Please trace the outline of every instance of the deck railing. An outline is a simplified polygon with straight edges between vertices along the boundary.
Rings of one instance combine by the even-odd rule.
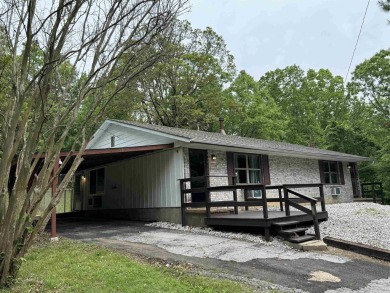
[[[378,197],[380,200],[380,202],[383,206],[385,203],[385,199],[382,184],[381,182],[371,182],[369,183],[362,183],[361,185],[362,197],[365,198],[372,198],[373,202],[376,203],[378,202]]]
[[[203,176],[180,179],[182,224],[184,227],[187,223],[186,214],[186,208],[206,208],[206,217],[211,217],[211,208],[216,207],[234,207],[234,214],[238,214],[238,207],[245,207],[245,211],[251,206],[261,206],[264,220],[268,218],[268,203],[274,202],[278,202],[280,206],[280,212],[285,210],[286,216],[290,216],[290,205],[308,214],[313,216],[313,224],[317,223],[316,235],[319,239],[318,219],[315,206],[317,201],[321,201],[322,211],[325,211],[325,205],[323,188],[322,184],[279,185],[277,186],[267,186],[263,184],[235,184],[235,177],[222,176]],[[320,197],[316,199],[300,194],[290,188],[311,188],[318,187],[320,192]],[[233,200],[215,201],[211,201],[211,192],[233,192]],[[231,185],[215,186],[210,186],[210,177],[224,177],[230,179]],[[186,194],[205,193],[205,202],[186,202]],[[248,193],[253,190],[261,191],[261,198],[249,198]],[[203,182],[205,187],[187,188],[187,184],[193,182]],[[278,190],[278,198],[267,198],[267,190]],[[244,201],[238,201],[237,194],[237,189],[244,190]],[[298,203],[306,203],[310,203],[312,207],[310,214],[308,209]],[[289,193],[299,198],[290,198]],[[283,190],[284,197],[281,195]],[[282,207],[285,203],[285,208]]]
[[[317,201],[321,201],[321,207],[322,211],[325,211],[325,205],[323,185],[321,184],[295,184],[291,185],[283,185],[285,202],[286,216],[290,216],[290,206],[291,206],[311,216],[312,216],[315,233],[317,239],[321,239],[320,234],[317,211],[316,205]],[[313,188],[318,186],[319,190],[320,196],[319,198],[315,198],[308,196],[302,194],[296,191],[292,190],[292,188],[296,189],[303,188]],[[309,203],[311,207],[310,209],[300,204],[301,203]],[[289,198],[289,193],[297,197],[298,198]]]

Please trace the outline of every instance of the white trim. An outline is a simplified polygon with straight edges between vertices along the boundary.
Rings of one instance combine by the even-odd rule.
[[[352,162],[371,161],[371,159],[361,159],[349,156],[338,156],[318,154],[319,155],[309,154],[305,154],[301,152],[292,151],[288,150],[280,151],[276,151],[264,149],[259,149],[245,148],[225,146],[212,144],[200,143],[191,143],[191,148],[204,149],[209,149],[222,151],[247,153],[258,154],[270,155],[286,157],[291,157],[311,159],[322,160],[327,160],[347,162]]]
[[[143,127],[136,126],[125,123],[121,123],[116,121],[108,120],[104,121],[116,125],[123,126],[128,127],[128,128],[137,130],[152,134],[172,139],[189,143],[191,142],[191,139],[189,138],[173,135],[165,133],[160,131],[148,129]]]

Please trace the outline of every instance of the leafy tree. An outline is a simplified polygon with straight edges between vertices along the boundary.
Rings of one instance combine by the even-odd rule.
[[[355,95],[363,99],[367,99],[372,106],[376,109],[378,115],[381,115],[385,118],[390,119],[390,50],[381,50],[371,58],[358,65],[353,73],[350,87],[351,91],[351,94]]]
[[[232,79],[235,72],[233,57],[229,52],[223,39],[210,28],[203,30],[193,29],[187,21],[180,21],[175,24],[174,36],[169,45],[169,50],[165,56],[164,62],[158,63],[145,73],[134,84],[129,84],[127,90],[123,95],[140,102],[136,104],[130,104],[129,110],[123,110],[120,104],[114,105],[111,114],[111,118],[116,118],[145,121],[150,123],[176,127],[209,130],[212,124],[217,121],[222,104],[222,97],[223,86]],[[118,103],[122,103],[126,99],[118,99]]]
[[[287,142],[319,147],[326,147],[325,134],[326,127],[330,121],[339,121],[343,120],[347,112],[347,105],[344,93],[344,86],[342,78],[338,76],[333,76],[329,70],[321,69],[319,71],[311,70],[305,73],[302,69],[295,65],[284,68],[268,72],[259,80],[260,88],[267,91],[281,109],[285,116],[288,124],[285,139]]]
[[[0,83],[8,86],[2,87],[1,100],[2,114],[0,159],[0,286],[4,286],[16,275],[21,259],[33,242],[34,238],[45,226],[62,193],[82,160],[82,154],[90,137],[87,126],[95,124],[107,104],[130,82],[136,79],[140,74],[160,60],[172,35],[172,23],[186,4],[185,0],[144,1],[114,0],[108,2],[104,0],[90,1],[74,0],[49,2],[36,0],[23,1],[9,0],[0,2],[1,27],[0,62],[5,62],[4,73],[0,79]],[[45,194],[65,166],[69,169],[36,225],[32,224]],[[80,152],[71,160],[70,155],[64,159],[62,165],[58,166],[60,152],[71,129],[76,123],[78,127],[70,148],[73,152],[78,141],[81,141]]]
[[[390,74],[390,50],[382,50],[369,59],[356,66],[352,76],[351,82],[348,86],[349,94],[355,102],[352,108],[355,119],[354,124],[359,125],[364,137],[373,142],[376,146],[377,151],[372,156],[375,160],[373,165],[370,165],[370,173],[363,174],[362,181],[382,181],[388,192],[390,191],[390,162],[388,153],[390,149]]]
[[[382,1],[378,1],[378,3],[382,9],[386,12],[389,12],[390,10],[390,0],[380,0]]]
[[[225,92],[224,107],[222,116],[226,117],[226,131],[230,134],[236,134],[242,136],[274,140],[283,140],[286,130],[287,120],[281,109],[275,102],[268,92],[259,88],[259,84],[249,75],[245,71],[241,71]]]

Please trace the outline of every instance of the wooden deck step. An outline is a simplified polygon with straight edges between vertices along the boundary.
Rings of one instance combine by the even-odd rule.
[[[304,232],[306,232],[307,228],[290,228],[292,229],[281,230],[280,229],[279,234],[296,234]]]
[[[302,236],[301,236],[293,238],[289,238],[289,240],[287,241],[294,243],[300,243],[312,240],[316,239],[314,238],[316,237],[308,235],[304,235]]]
[[[274,226],[279,227],[283,227],[297,225],[301,222],[297,221],[285,221],[283,222],[276,222],[271,224]]]

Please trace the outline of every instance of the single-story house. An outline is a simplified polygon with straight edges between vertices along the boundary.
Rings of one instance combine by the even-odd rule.
[[[210,199],[202,192],[205,182],[185,181],[179,179],[208,176],[207,186],[230,186],[234,184],[241,187],[248,185],[278,186],[299,184],[307,186],[301,190],[305,195],[315,197],[319,190],[309,185],[319,184],[323,187],[322,196],[326,203],[352,202],[354,197],[360,196],[357,162],[369,160],[369,158],[332,151],[280,142],[229,135],[224,134],[223,120],[221,133],[215,133],[116,120],[106,120],[96,132],[89,143],[84,157],[85,161],[80,167],[75,176],[74,197],[74,209],[86,212],[87,214],[135,220],[164,221],[182,223],[183,202],[201,203],[209,200],[216,202],[231,199],[233,189],[228,189],[223,192],[210,192]],[[237,201],[247,201],[251,199],[262,198],[262,190],[247,190],[238,188],[236,196]],[[266,191],[269,198],[278,198],[278,189]],[[183,188],[192,189],[192,192],[183,195]]]

